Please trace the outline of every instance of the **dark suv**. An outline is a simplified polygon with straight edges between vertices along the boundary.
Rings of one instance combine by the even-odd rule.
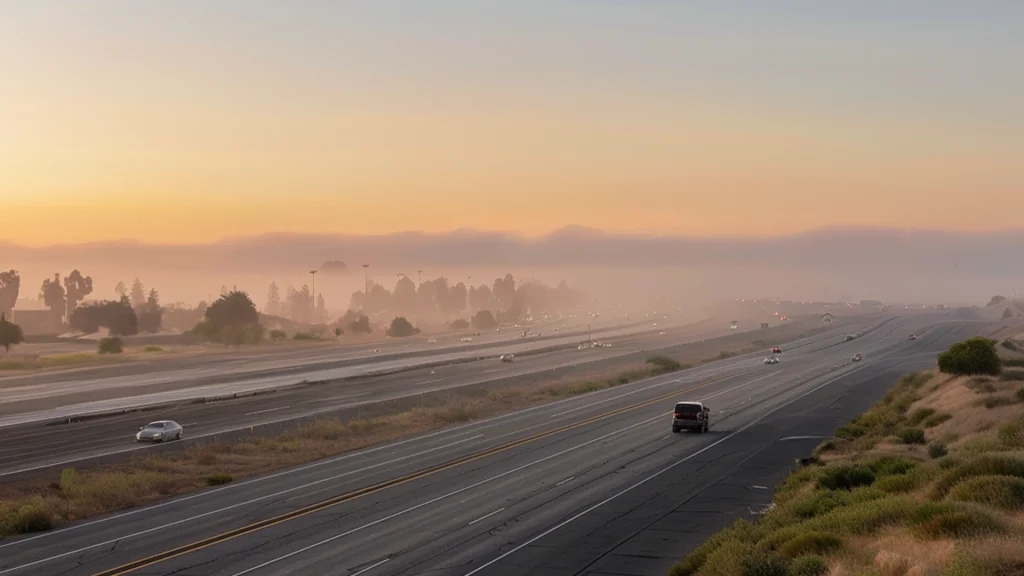
[[[710,421],[710,409],[700,402],[681,402],[676,404],[673,415],[672,426],[672,432],[677,433],[684,429],[694,430],[701,432],[708,432]]]

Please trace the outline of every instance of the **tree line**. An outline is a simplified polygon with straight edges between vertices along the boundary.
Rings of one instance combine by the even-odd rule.
[[[60,273],[55,273],[53,277],[44,279],[40,287],[39,298],[53,315],[53,325],[87,333],[97,332],[101,327],[109,329],[112,334],[126,336],[142,332],[155,333],[161,330],[163,311],[159,302],[159,293],[155,290],[147,290],[137,277],[129,291],[123,282],[118,282],[114,292],[119,298],[82,304],[85,298],[94,292],[93,279],[75,269],[62,278]],[[20,275],[15,269],[0,273],[0,312],[5,318],[10,316],[20,295],[21,281]]]
[[[583,294],[570,288],[563,280],[555,289],[536,281],[526,282],[518,285],[512,274],[507,274],[486,285],[468,286],[462,282],[452,284],[445,276],[423,282],[418,286],[407,276],[401,274],[392,291],[377,283],[371,284],[368,292],[361,290],[352,294],[350,308],[368,314],[392,313],[405,316],[453,318],[462,315],[468,308],[470,312],[491,311],[500,322],[517,321],[527,314],[565,310],[576,306],[584,300]]]

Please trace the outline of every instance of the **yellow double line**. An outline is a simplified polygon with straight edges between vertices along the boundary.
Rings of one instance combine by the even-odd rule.
[[[751,372],[752,370],[722,377],[599,415],[525,438],[494,447],[441,464],[337,496],[273,517],[244,526],[94,574],[93,576],[119,576],[217,544],[270,527],[403,484],[416,480],[533,442],[666,400],[684,393]]]

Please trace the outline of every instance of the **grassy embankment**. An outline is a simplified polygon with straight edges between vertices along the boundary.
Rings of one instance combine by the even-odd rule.
[[[584,394],[618,386],[652,376],[690,368],[694,364],[727,358],[766,347],[764,340],[749,340],[760,333],[742,333],[678,347],[669,355],[654,355],[641,364],[629,359],[613,368],[526,384],[499,387],[481,395],[465,395],[457,388],[440,400],[413,408],[368,418],[327,418],[303,425],[276,436],[252,436],[236,442],[196,442],[179,452],[136,458],[127,463],[77,470],[62,482],[59,474],[50,474],[0,486],[0,538],[16,534],[46,530],[66,522],[110,512],[308,462],[376,444],[444,428],[451,425],[494,416],[572,396]],[[760,334],[778,343],[804,337],[820,330],[803,323],[790,323]]]
[[[671,571],[671,576],[809,576],[830,575],[927,576],[973,576],[1024,574],[1024,360],[1004,360],[1001,376],[953,376],[932,372],[907,375],[869,411],[836,431],[835,438],[820,445],[811,459],[779,485],[773,504],[758,523],[741,520],[706,541]]]

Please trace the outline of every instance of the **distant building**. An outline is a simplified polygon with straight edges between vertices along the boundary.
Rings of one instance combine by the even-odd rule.
[[[39,300],[18,299],[12,312],[11,321],[19,325],[25,335],[55,335],[61,333],[61,326],[57,323],[54,313]]]

